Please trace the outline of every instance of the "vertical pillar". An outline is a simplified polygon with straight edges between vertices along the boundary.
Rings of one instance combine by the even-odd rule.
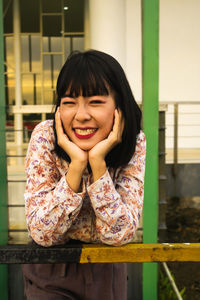
[[[90,43],[90,24],[89,7],[89,0],[84,0],[84,49],[87,50],[91,48]]]
[[[21,51],[20,30],[20,15],[19,4],[19,0],[14,0],[13,3],[13,28],[14,40],[15,60],[15,105],[19,106],[22,105],[22,101],[21,76]],[[20,154],[20,149],[22,145],[23,141],[23,137],[22,128],[23,130],[22,114],[18,113],[14,115],[14,127],[16,131],[15,134],[15,142],[19,149],[18,154]]]
[[[143,226],[143,243],[157,243],[158,213],[158,141],[159,119],[158,80],[159,82],[159,11],[159,0],[143,0],[142,3],[142,73],[143,83],[142,81],[143,89],[142,91],[143,95],[143,120],[144,130],[147,140],[147,152],[146,163],[145,184],[144,203]],[[153,263],[143,263],[143,300],[157,300],[157,264]]]
[[[122,0],[100,0],[89,0],[89,7],[90,33],[90,48],[102,51],[107,53],[113,56],[119,61],[123,68],[125,68],[125,55],[126,51],[125,47],[126,41],[126,19],[125,17],[126,1]]]
[[[0,170],[1,174],[0,187],[0,245],[5,245],[8,241],[8,225],[7,202],[7,181],[6,160],[6,150],[5,127],[5,123],[6,119],[5,110],[5,96],[4,73],[4,58],[3,35],[3,0],[0,0],[0,142]],[[1,294],[0,298],[7,300],[8,298],[8,274],[7,265],[0,265],[0,288]]]

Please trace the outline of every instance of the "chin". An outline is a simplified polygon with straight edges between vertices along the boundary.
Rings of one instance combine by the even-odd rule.
[[[90,146],[84,145],[86,146],[82,145],[78,145],[79,148],[84,151],[89,151],[95,146]]]

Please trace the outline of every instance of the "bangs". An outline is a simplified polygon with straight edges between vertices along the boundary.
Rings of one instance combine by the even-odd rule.
[[[62,82],[59,82],[59,89],[57,85],[58,96],[63,97],[66,93],[72,97],[77,97],[79,96],[88,97],[96,95],[109,95],[111,91],[111,84],[109,78],[107,74],[106,66],[102,62],[89,60],[86,56],[84,57],[74,55],[68,62],[67,69],[66,67],[62,76]]]
[[[85,74],[76,74],[76,76],[72,79],[71,80],[70,84],[70,88],[68,91],[71,97],[77,97],[79,96],[88,97],[96,95],[108,95],[109,93],[108,85],[105,82],[100,76],[95,76],[95,74],[89,73]]]

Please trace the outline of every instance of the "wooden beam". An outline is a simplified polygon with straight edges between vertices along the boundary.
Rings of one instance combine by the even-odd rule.
[[[113,247],[98,245],[83,245],[80,261],[81,263],[112,262],[155,262],[178,261],[200,261],[200,243],[198,244],[188,244],[190,245],[182,244],[129,244],[124,246],[118,247]]]
[[[171,243],[169,244],[130,244],[118,247],[104,245],[88,244],[83,244],[80,243],[76,244],[69,244],[60,246],[46,247],[39,246],[35,244],[31,245],[14,245],[0,246],[0,263],[3,264],[49,263],[64,263],[68,262],[91,263],[102,263],[125,262],[173,262],[177,261],[186,262],[188,261],[193,262],[200,262],[200,243],[176,244]]]
[[[16,114],[17,113],[29,114],[36,113],[50,113],[54,112],[54,105],[22,105],[18,106],[14,105],[15,106],[10,106],[7,108],[7,112],[10,113]]]

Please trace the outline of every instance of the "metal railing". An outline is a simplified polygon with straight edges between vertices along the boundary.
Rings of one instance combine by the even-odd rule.
[[[168,110],[166,114],[166,144],[167,154],[166,161],[174,164],[174,172],[176,173],[177,168],[177,164],[181,162],[186,163],[194,162],[199,163],[200,161],[200,101],[181,101],[177,102],[167,102]]]

